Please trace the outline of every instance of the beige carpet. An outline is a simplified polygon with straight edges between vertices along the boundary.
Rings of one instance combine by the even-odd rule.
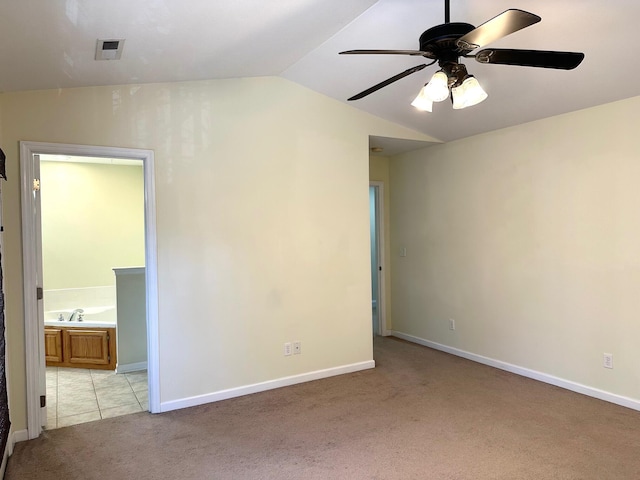
[[[376,339],[375,351],[376,369],[159,415],[140,413],[46,432],[38,439],[17,444],[7,468],[6,480],[137,479],[500,479],[640,479],[640,413],[395,339]]]

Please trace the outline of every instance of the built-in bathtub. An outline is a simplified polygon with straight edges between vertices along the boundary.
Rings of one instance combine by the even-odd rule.
[[[76,307],[83,310],[82,316],[74,315],[73,321],[68,321],[74,311],[73,309],[53,310],[44,312],[44,322],[45,326],[60,327],[97,328],[116,328],[117,320],[117,315],[115,306],[108,306]],[[82,321],[77,319],[82,317]]]

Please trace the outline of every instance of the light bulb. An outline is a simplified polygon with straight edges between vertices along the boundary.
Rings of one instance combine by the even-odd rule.
[[[425,93],[432,102],[438,102],[446,100],[449,96],[448,79],[447,75],[441,70],[434,74],[428,84],[424,87]]]
[[[486,99],[488,95],[482,88],[477,80],[473,76],[469,75],[462,83],[460,86],[452,88],[453,109],[461,109],[478,104]]]
[[[432,107],[433,101],[425,94],[426,84],[420,91],[418,95],[411,104],[413,106],[418,110],[432,112]]]

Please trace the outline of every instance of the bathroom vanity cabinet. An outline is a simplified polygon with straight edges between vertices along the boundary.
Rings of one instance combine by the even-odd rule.
[[[45,357],[47,366],[69,367],[114,370],[116,366],[116,341],[115,328],[92,328],[70,327],[45,327]]]

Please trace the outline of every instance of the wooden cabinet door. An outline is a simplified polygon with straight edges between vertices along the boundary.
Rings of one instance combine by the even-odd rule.
[[[70,364],[107,365],[110,363],[109,341],[109,332],[105,330],[70,329],[64,331],[64,342],[65,362]]]
[[[45,358],[46,362],[51,362],[58,363],[63,362],[62,339],[62,330],[53,328],[45,328]]]

